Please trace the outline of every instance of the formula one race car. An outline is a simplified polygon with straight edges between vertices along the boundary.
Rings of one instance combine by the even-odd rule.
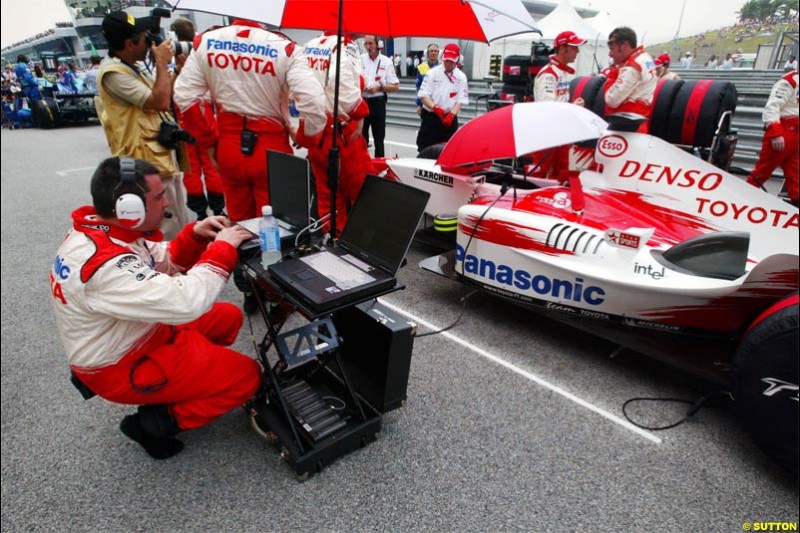
[[[585,110],[585,120],[599,130],[592,169],[580,172],[578,190],[544,179],[533,179],[492,163],[493,149],[506,136],[539,137],[527,145],[517,137],[513,156],[587,139],[585,132],[571,136],[571,122],[578,106],[552,103],[527,103],[508,107],[550,106],[546,122],[528,116],[526,134],[514,124],[508,135],[491,116],[510,110],[503,107],[471,121],[446,145],[438,161],[415,158],[387,160],[386,176],[431,192],[426,212],[438,222],[451,220],[455,236],[451,251],[423,262],[423,268],[453,276],[484,291],[659,358],[731,387],[746,423],[784,464],[797,471],[798,385],[798,209],[686,151],[654,136],[633,132],[641,121],[621,119],[597,128],[598,117]],[[475,161],[465,161],[462,134],[483,133],[474,146]],[[582,191],[583,212],[576,212],[571,205]],[[461,164],[453,167],[452,151],[461,150]]]

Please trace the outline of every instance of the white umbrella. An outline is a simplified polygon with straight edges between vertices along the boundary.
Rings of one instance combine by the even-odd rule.
[[[546,149],[601,137],[609,126],[603,119],[581,106],[559,102],[529,102],[500,108],[473,119],[457,131],[445,146],[437,161],[442,167],[454,167],[497,159],[518,157]]]

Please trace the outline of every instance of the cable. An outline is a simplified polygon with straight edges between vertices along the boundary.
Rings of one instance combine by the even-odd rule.
[[[462,261],[462,278],[466,278],[465,273],[465,268],[466,258],[469,247],[480,224],[489,211],[508,191],[512,187],[505,183],[501,188],[500,194],[486,209],[481,215],[473,228],[463,252],[464,254]],[[463,317],[466,307],[468,292],[467,283],[463,281],[464,293],[462,297],[462,307],[456,319],[450,324],[440,329],[416,335],[416,338],[420,338],[433,335],[447,331],[457,325]],[[536,171],[547,157],[545,156],[530,172]]]
[[[730,391],[716,390],[705,394],[696,400],[691,400],[675,398],[659,398],[647,397],[633,398],[625,401],[622,407],[623,414],[630,423],[642,429],[654,431],[659,431],[673,428],[681,424],[697,413],[712,398],[716,395],[721,395],[731,399]],[[630,403],[637,402],[646,402],[644,401],[657,402],[669,402],[686,404],[690,406],[683,418],[676,422],[665,426],[646,426],[635,421],[627,414],[627,407]],[[719,405],[711,405],[708,407],[719,407]]]
[[[464,256],[462,260],[462,270],[461,275],[465,278],[465,267],[467,252],[475,234],[481,222],[492,207],[505,195],[509,188],[501,189],[501,194],[491,203],[481,215],[472,230],[464,250]],[[466,282],[464,282],[464,293],[462,297],[462,307],[457,317],[451,324],[440,329],[416,335],[417,338],[433,335],[444,332],[456,326],[462,318],[466,309],[468,290]]]
[[[312,221],[312,223],[300,230],[296,235],[294,245],[296,249],[298,246],[300,237],[307,231],[310,233],[315,233],[321,229],[321,224],[328,220],[330,217],[330,213],[329,213],[318,219]]]

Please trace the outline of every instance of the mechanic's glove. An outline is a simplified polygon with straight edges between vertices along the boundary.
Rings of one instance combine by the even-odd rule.
[[[447,113],[439,106],[434,106],[433,111],[437,116],[440,120],[444,121],[444,118]]]
[[[317,134],[313,136],[307,136],[304,130],[304,121],[301,120],[296,134],[296,141],[299,146],[310,149],[319,146],[321,143],[323,135],[326,132],[325,128]]]
[[[451,127],[455,117],[456,116],[451,113],[447,113],[444,117],[441,117],[442,124],[447,128]]]

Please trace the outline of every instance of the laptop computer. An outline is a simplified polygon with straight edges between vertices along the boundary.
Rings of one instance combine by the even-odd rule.
[[[429,193],[401,183],[368,174],[345,224],[341,237],[333,248],[291,259],[286,259],[269,266],[269,271],[275,280],[301,299],[314,311],[321,312],[378,294],[396,283],[395,276],[407,252],[428,200]]]
[[[300,231],[311,223],[313,198],[312,191],[313,178],[309,164],[306,159],[290,154],[269,150],[266,155],[268,172],[268,187],[270,202],[280,232],[282,249],[286,250],[294,248],[295,238]],[[236,222],[258,236],[258,227],[261,217]],[[259,245],[257,238],[247,242],[247,247]]]

